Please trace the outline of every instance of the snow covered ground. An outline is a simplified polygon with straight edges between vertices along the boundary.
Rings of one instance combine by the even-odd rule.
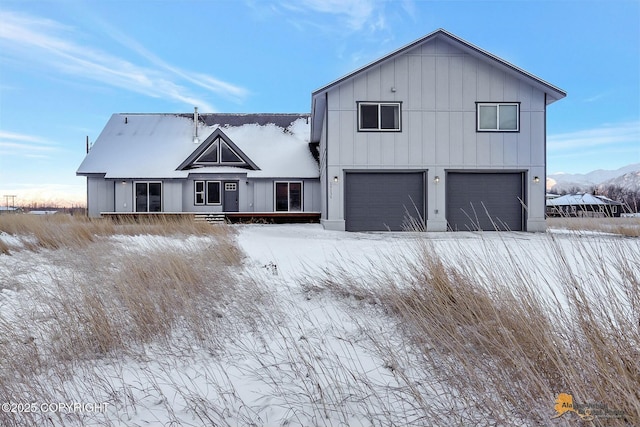
[[[597,233],[555,232],[547,234],[518,233],[352,233],[325,231],[318,225],[237,225],[237,242],[247,258],[237,276],[260,286],[262,300],[242,302],[249,311],[221,329],[220,348],[197,342],[177,329],[170,344],[161,340],[124,355],[71,364],[67,377],[52,377],[45,371],[33,376],[54,402],[42,402],[27,393],[21,396],[0,395],[1,401],[38,404],[34,418],[15,412],[15,426],[46,422],[56,425],[125,425],[130,426],[197,425],[331,425],[431,425],[419,408],[426,402],[442,411],[463,412],[441,388],[440,383],[427,372],[415,372],[409,360],[387,358],[383,349],[372,347],[371,334],[382,336],[390,348],[411,346],[397,332],[395,320],[373,305],[347,303],[332,295],[311,293],[303,286],[309,278],[341,269],[365,278],[403,267],[403,262],[424,253],[415,249],[424,246],[452,265],[474,262],[501,269],[517,263],[527,266],[530,279],[546,285],[557,264],[557,247],[562,248],[574,267],[589,274],[589,267],[572,247],[579,238],[606,258],[610,247],[638,253],[638,240]],[[78,264],[65,258],[70,252],[17,250],[10,255],[0,255],[0,312],[5,322],[20,322],[22,311],[33,310],[29,292],[51,290],[51,278],[63,271],[67,274]],[[161,248],[176,248],[188,255],[208,249],[208,237],[113,236],[108,243],[125,253],[143,253]],[[57,402],[101,404],[96,411],[77,411],[42,405]],[[15,236],[0,235],[6,245],[18,249],[21,243]],[[460,425],[462,418],[451,417],[451,425]],[[420,357],[408,349],[404,358]],[[549,414],[553,415],[553,402],[549,402]],[[249,324],[254,311],[256,325]],[[498,259],[515,260],[506,264]]]

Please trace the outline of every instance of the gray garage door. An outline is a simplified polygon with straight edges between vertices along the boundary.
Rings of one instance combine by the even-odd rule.
[[[447,176],[446,187],[446,214],[449,228],[453,230],[524,230],[523,222],[524,211],[520,201],[524,201],[523,192],[523,173],[453,173],[449,172]]]
[[[346,173],[345,188],[345,227],[347,231],[402,231],[407,223],[409,215],[420,222],[424,216],[425,195],[424,188],[424,172],[418,172],[405,173],[395,172],[356,173]]]

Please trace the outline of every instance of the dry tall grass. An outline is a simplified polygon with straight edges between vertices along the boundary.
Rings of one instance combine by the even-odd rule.
[[[551,423],[556,396],[560,393],[573,394],[576,403],[604,406],[625,416],[595,419],[593,425],[640,426],[640,246],[588,241],[577,236],[561,243],[549,235],[547,243],[554,249],[549,268],[532,265],[526,253],[514,253],[487,240],[482,257],[461,244],[451,253],[440,255],[431,246],[421,242],[414,257],[388,260],[384,267],[371,270],[371,265],[345,266],[340,273],[327,274],[322,280],[310,279],[305,286],[310,291],[328,291],[352,301],[365,301],[396,317],[398,330],[411,342],[405,349],[375,333],[368,336],[382,358],[386,357],[397,378],[404,384],[403,401],[423,402],[414,408],[414,419],[426,419],[434,425],[558,425],[580,419],[571,413]],[[438,393],[450,396],[450,403],[443,406],[441,400],[420,398]]]
[[[547,219],[548,227],[554,229],[565,229],[577,231],[594,231],[617,234],[629,237],[640,237],[640,217],[601,218],[586,218],[564,217],[551,217]]]
[[[9,243],[12,255],[0,255],[0,292],[15,292],[14,306],[3,306],[0,315],[0,402],[109,401],[112,411],[105,414],[69,413],[0,413],[0,426],[41,426],[126,425],[141,410],[160,417],[136,424],[197,425],[373,425],[493,426],[498,425],[576,425],[577,415],[570,413],[552,421],[554,401],[559,393],[571,393],[577,403],[602,405],[624,414],[623,418],[595,419],[592,425],[631,426],[640,424],[640,248],[633,239],[591,236],[582,234],[539,237],[551,255],[544,259],[499,238],[483,238],[479,247],[462,238],[441,252],[420,236],[404,240],[398,256],[359,262],[321,273],[316,271],[301,279],[308,301],[288,286],[268,290],[261,277],[247,277],[232,228],[200,224],[195,232],[190,224],[121,224],[48,218],[21,225],[2,223],[2,230],[34,246]],[[52,249],[39,241],[37,229],[49,225],[63,235],[80,227],[77,236]],[[240,389],[250,380],[260,387],[261,398]],[[345,335],[341,329],[348,312],[354,330]],[[346,303],[344,312],[322,300],[326,298]],[[143,239],[128,236],[154,234]],[[221,358],[229,350],[231,361]],[[324,292],[321,299],[310,294]]]
[[[117,234],[130,235],[144,234],[149,235],[206,235],[214,232],[218,234],[228,232],[229,228],[219,227],[213,227],[205,222],[196,222],[190,216],[168,217],[143,217],[115,222],[110,219],[98,219],[83,217],[75,217],[61,214],[49,215],[37,215],[15,214],[15,215],[0,215],[0,233],[5,233],[15,237],[16,243],[12,245],[4,242],[0,239],[0,253],[8,253],[12,250],[19,250],[23,248],[30,250],[68,248],[77,248],[85,246],[95,241],[97,237]]]
[[[11,255],[1,255],[7,263],[0,268],[0,289],[19,293],[17,304],[0,312],[0,402],[57,402],[82,385],[75,383],[78,374],[98,389],[102,389],[100,376],[93,372],[92,364],[105,359],[117,361],[125,357],[141,358],[147,345],[163,345],[171,352],[185,344],[189,349],[195,343],[213,354],[224,348],[224,344],[246,326],[243,316],[260,317],[257,313],[244,313],[247,308],[260,304],[264,294],[253,283],[241,279],[238,273],[243,257],[234,240],[234,232],[229,227],[190,223],[183,220],[120,224],[63,217],[32,217],[13,215],[2,220],[1,229],[26,243],[25,248],[38,251],[26,265],[11,262]],[[78,414],[63,419],[61,414],[11,413],[4,411],[0,413],[0,426],[42,425],[51,422],[58,425],[83,425],[87,419]],[[127,243],[126,235],[154,234],[157,238],[146,237],[143,249]],[[56,269],[38,265],[45,261],[56,264]]]

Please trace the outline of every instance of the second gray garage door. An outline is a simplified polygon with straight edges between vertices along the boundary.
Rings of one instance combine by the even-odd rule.
[[[424,180],[424,172],[351,172],[346,174],[345,185],[345,227],[347,231],[401,231],[407,225],[408,214],[415,219],[424,218],[425,201]]]
[[[520,200],[524,201],[523,180],[523,173],[455,173],[451,172],[447,174],[446,187],[446,215],[449,228],[455,231],[460,230],[524,230],[524,210]]]

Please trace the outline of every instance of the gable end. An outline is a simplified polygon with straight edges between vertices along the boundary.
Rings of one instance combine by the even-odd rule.
[[[176,170],[186,170],[212,166],[228,166],[242,168],[252,170],[261,170],[219,127],[203,142],[197,148],[187,159],[180,164]],[[226,161],[221,159],[224,153],[218,152],[228,150],[229,155],[234,158],[241,160],[239,161]],[[209,159],[215,151],[216,161],[212,161]]]

